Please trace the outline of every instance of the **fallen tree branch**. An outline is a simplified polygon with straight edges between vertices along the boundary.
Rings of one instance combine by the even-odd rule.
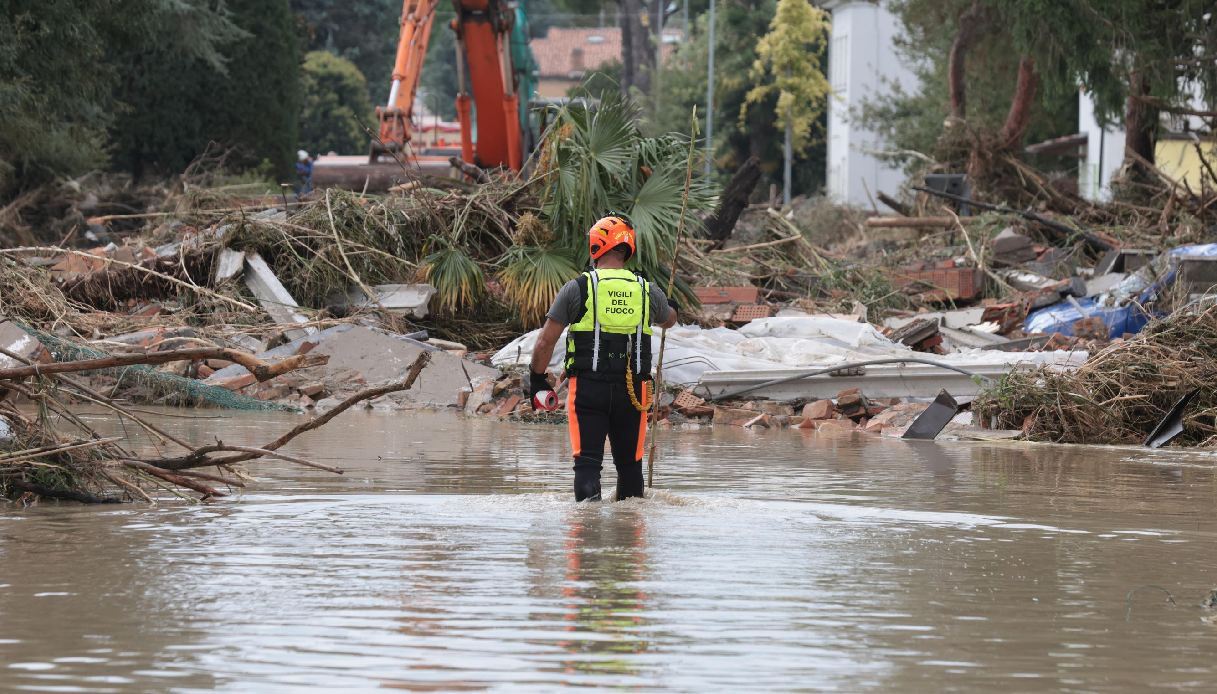
[[[33,376],[78,372],[139,365],[161,364],[175,361],[217,359],[234,362],[248,369],[260,382],[300,368],[323,365],[328,362],[328,355],[313,354],[295,355],[273,363],[264,362],[248,353],[228,348],[190,348],[160,352],[129,354],[66,362],[58,362],[0,369],[0,380],[18,380]]]
[[[28,253],[53,253],[78,255],[95,261],[99,260],[108,263],[136,270],[180,286],[190,291],[202,294],[250,312],[259,312],[257,307],[229,297],[214,291],[148,268],[141,265],[81,251],[51,246],[28,246],[6,249],[0,249],[0,254],[11,255],[16,255]]]
[[[127,417],[148,431],[158,436],[164,441],[170,441],[188,450],[193,448],[184,441],[166,432],[162,429],[139,417],[126,408],[120,406],[111,399],[75,380],[63,374],[52,374],[52,378],[78,391],[77,396],[91,401],[113,410],[121,416]],[[32,361],[20,355],[0,347],[0,354],[27,365],[35,365]]]
[[[490,176],[480,168],[467,163],[455,156],[451,156],[448,161],[453,167],[457,168],[460,172],[469,177],[477,183],[481,184],[490,183]]]
[[[122,436],[78,441],[13,452],[0,457],[0,465],[8,465],[49,455],[53,455],[69,451],[102,446],[122,440]]]
[[[365,390],[353,395],[325,414],[301,424],[269,443],[254,450],[259,452],[246,451],[222,458],[209,458],[206,453],[217,449],[210,447],[203,447],[183,457],[148,461],[164,470],[180,470],[200,467],[235,464],[263,456],[280,448],[295,438],[304,433],[322,426],[347,409],[360,402],[394,392],[409,390],[430,360],[430,352],[422,352],[408,369],[406,377],[401,381]],[[303,459],[298,459],[292,462],[298,462]]]
[[[224,497],[228,495],[186,475],[175,474],[148,463],[134,460],[124,460],[123,464],[128,467],[142,471],[175,485],[196,491],[204,495],[204,499],[211,497]]]
[[[265,457],[274,458],[341,475],[345,473],[343,469],[325,465],[303,458],[262,448],[225,444],[220,441],[215,444],[201,447],[195,450],[194,454],[204,455],[216,452],[236,452],[254,454],[254,457]]]
[[[1092,249],[1100,251],[1116,250],[1112,244],[1090,233],[1076,229],[1028,210],[1021,211],[1006,207],[983,202],[920,186],[911,186],[915,190],[946,199],[970,205],[982,209],[1008,214],[1012,214],[1037,223],[1047,228],[1067,240],[1075,236],[1082,238]]]
[[[798,240],[802,238],[801,234],[792,236],[772,241],[730,248],[714,249],[709,252],[713,254],[732,253],[752,250],[780,245]]]
[[[110,497],[101,497],[81,491],[54,489],[21,480],[11,480],[7,482],[12,488],[41,497],[95,504],[104,503],[121,503],[122,499]]]

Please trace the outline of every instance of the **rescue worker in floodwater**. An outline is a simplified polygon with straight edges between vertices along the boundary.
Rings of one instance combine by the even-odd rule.
[[[568,428],[574,459],[574,489],[576,501],[601,499],[600,479],[606,436],[609,441],[618,478],[616,498],[643,497],[642,465],[647,411],[650,401],[652,324],[668,329],[677,322],[677,306],[661,289],[624,267],[637,250],[635,229],[623,215],[613,214],[597,221],[589,231],[589,250],[595,268],[564,284],[549,311],[531,358],[530,400],[551,387],[545,373],[562,330],[568,326],[565,367],[569,381],[567,400]]]

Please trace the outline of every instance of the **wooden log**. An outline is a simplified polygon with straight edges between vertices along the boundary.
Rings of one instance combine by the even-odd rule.
[[[45,364],[35,364],[4,369],[0,369],[0,380],[19,380],[32,376],[79,372],[138,365],[149,365],[188,360],[224,359],[241,365],[251,372],[259,382],[294,370],[328,363],[328,355],[314,354],[295,355],[273,363],[263,362],[250,354],[229,348],[190,348],[185,349],[137,354],[114,355],[100,358]]]
[[[465,175],[469,177],[477,183],[482,184],[490,182],[490,177],[485,171],[476,166],[467,163],[457,157],[453,156],[448,158],[451,165]]]
[[[865,220],[865,226],[869,228],[939,228],[953,225],[953,219],[949,217],[898,217],[884,216],[882,217],[870,217]]]

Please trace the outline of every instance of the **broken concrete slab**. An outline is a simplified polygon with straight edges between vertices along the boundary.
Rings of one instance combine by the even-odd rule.
[[[1086,281],[1086,296],[1095,296],[1110,291],[1120,284],[1128,275],[1125,273],[1109,273],[1100,275]]]
[[[43,363],[52,361],[50,354],[42,344],[34,337],[11,322],[5,321],[0,323],[0,347],[32,362]],[[20,361],[0,353],[0,368],[11,368],[25,365]]]
[[[337,397],[362,385],[378,385],[400,379],[421,351],[432,352],[432,362],[423,372],[411,390],[389,396],[395,400],[421,405],[446,407],[457,403],[458,392],[472,381],[476,385],[484,381],[493,386],[493,381],[501,376],[499,370],[463,360],[459,357],[406,337],[363,326],[346,324],[333,327],[257,354],[259,359],[272,360],[306,352],[330,356],[328,365],[294,371],[292,376],[302,387],[333,394]],[[240,377],[248,373],[245,368],[235,364],[215,372],[205,383],[224,385],[241,382]],[[325,409],[320,401],[317,408]]]
[[[1032,240],[1028,237],[1015,231],[1012,227],[1007,227],[994,238],[991,243],[992,258],[995,265],[999,267],[1006,266],[1016,266],[1036,259],[1038,255],[1034,249]]]
[[[937,312],[928,312],[918,313],[906,316],[886,318],[883,322],[884,327],[893,328],[899,328],[909,323],[925,318],[938,320],[943,327],[961,329],[983,322],[986,307],[978,307]]]
[[[981,330],[957,329],[942,327],[940,331],[945,340],[951,348],[960,349],[985,349],[1009,342],[1008,338]]]
[[[460,357],[441,351],[434,351],[426,345],[394,335],[362,326],[353,326],[348,330],[330,335],[319,341],[312,353],[328,355],[331,361],[324,367],[315,367],[330,372],[346,369],[360,373],[369,385],[382,384],[402,378],[419,353],[423,351],[431,351],[432,361],[419,377],[413,388],[400,394],[394,394],[394,398],[417,404],[444,407],[456,404],[457,392],[472,381],[475,387],[482,382],[490,382],[490,388],[501,373],[496,369],[465,361]],[[311,369],[300,372],[311,376]],[[311,380],[325,380],[315,377]]]
[[[243,252],[234,250],[227,248],[222,248],[219,253],[215,265],[215,282],[219,283],[235,277],[240,274],[244,266],[245,260],[245,255]]]
[[[262,257],[256,252],[245,253],[245,264],[247,271],[245,278],[246,286],[257,299],[260,305],[277,324],[290,326],[309,323],[309,319],[295,309],[300,307]],[[284,333],[290,341],[316,332],[316,327],[305,327],[298,329],[288,329]]]
[[[429,301],[436,292],[436,288],[429,284],[386,284],[369,287],[377,295],[372,298],[365,296],[363,292],[357,288],[351,291],[351,304],[362,307],[381,308],[395,314],[404,315],[408,314],[416,318],[426,318],[429,310]]]

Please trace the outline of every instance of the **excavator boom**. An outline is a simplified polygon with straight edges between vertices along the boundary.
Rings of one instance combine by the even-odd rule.
[[[413,106],[429,41],[438,0],[404,0],[400,24],[400,31],[389,96],[385,106],[376,108],[379,124],[379,141],[373,143],[370,160],[373,164],[382,152],[402,152],[412,137]]]
[[[470,99],[459,60],[457,109],[462,128],[462,152],[464,161],[483,167],[502,167],[518,170],[522,167],[523,147],[519,100],[511,51],[511,36],[515,18],[514,9],[502,0],[452,0],[457,14],[451,26],[457,35],[458,57],[466,61],[472,89],[472,102],[477,104],[477,143],[472,142],[472,114]]]
[[[450,25],[457,38],[457,92],[456,105],[461,134],[461,151],[464,162],[485,168],[503,168],[519,171],[532,142],[527,111],[528,102],[535,90],[535,63],[528,47],[527,18],[520,0],[451,0],[455,15]],[[404,0],[400,22],[400,32],[388,100],[376,109],[379,123],[378,140],[372,143],[369,164],[376,165],[384,153],[397,153],[422,165],[422,159],[409,149],[413,133],[413,108],[439,0]],[[318,164],[335,173],[347,163],[323,159]]]

